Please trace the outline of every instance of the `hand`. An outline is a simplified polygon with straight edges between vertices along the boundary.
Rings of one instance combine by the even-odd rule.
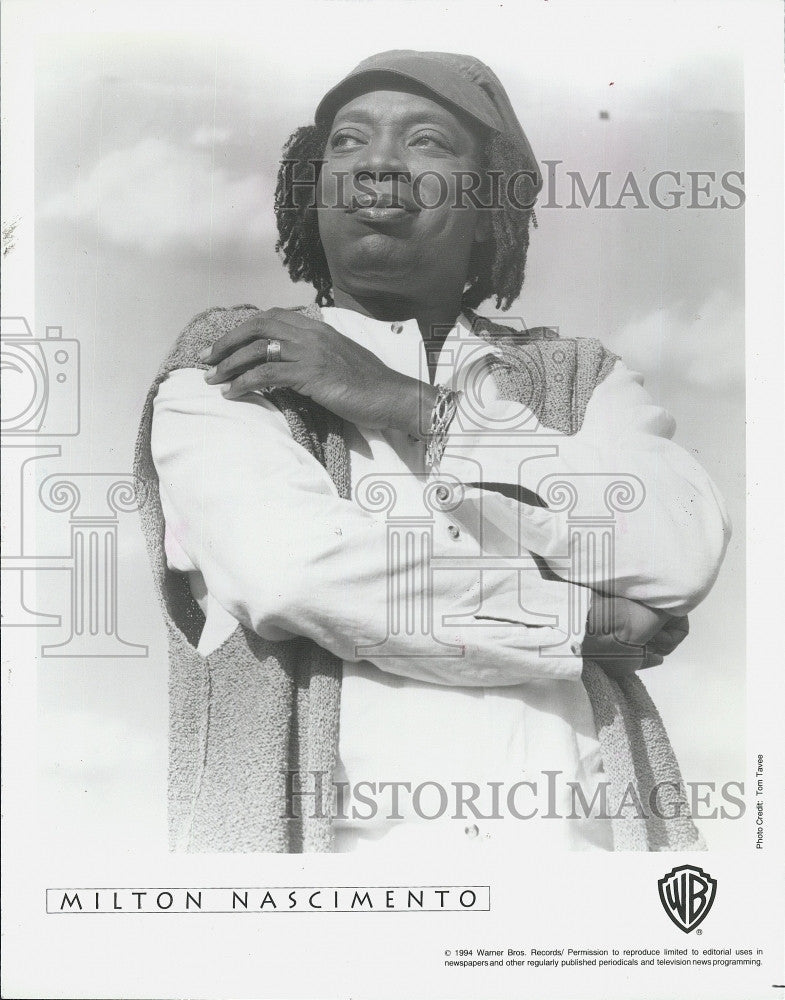
[[[273,309],[260,312],[219,339],[201,358],[213,366],[205,377],[209,384],[224,383],[223,392],[228,399],[238,399],[252,391],[281,387],[291,388],[348,421],[373,429],[397,428],[418,436],[427,423],[436,398],[434,387],[389,369],[370,351],[344,336],[327,324],[291,310]],[[281,361],[266,362],[267,345],[272,338],[281,344]]]
[[[606,672],[619,677],[641,669],[661,664],[664,657],[674,650],[688,634],[689,626],[687,617],[677,618],[629,599],[593,594],[582,651],[584,657],[596,661]]]

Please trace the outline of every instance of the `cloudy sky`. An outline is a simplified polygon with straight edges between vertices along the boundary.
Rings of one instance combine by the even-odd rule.
[[[689,776],[712,781],[743,777],[744,569],[744,210],[691,208],[687,171],[710,171],[719,178],[703,201],[720,194],[719,176],[744,169],[742,60],[725,25],[705,22],[700,31],[663,19],[640,23],[623,4],[605,9],[605,22],[540,15],[528,20],[501,6],[452,7],[377,2],[258,5],[252,22],[216,33],[138,30],[40,34],[35,66],[36,327],[56,324],[82,344],[83,431],[63,452],[73,469],[127,470],[143,394],[169,344],[191,316],[211,305],[289,305],[309,301],[309,287],[291,285],[274,253],[273,182],[281,145],[295,126],[307,123],[321,94],[360,59],[383,48],[407,47],[471,52],[489,63],[503,80],[540,160],[560,161],[555,201],[569,203],[568,170],[580,171],[589,183],[605,170],[612,203],[631,170],[644,192],[657,171],[677,171],[686,194],[679,208],[635,207],[632,197],[619,209],[541,207],[523,296],[510,313],[530,325],[557,325],[565,336],[599,337],[645,375],[650,391],[677,418],[677,440],[697,454],[724,493],[737,528],[719,584],[693,618],[691,637],[664,667],[647,675]],[[151,646],[147,661],[44,664],[40,676],[40,704],[48,741],[42,759],[51,794],[78,831],[88,811],[142,828],[151,815],[144,774],[163,775],[165,651],[139,535],[131,522],[124,527],[119,621],[125,637]],[[71,791],[84,781],[89,759],[88,802],[74,815]],[[702,698],[706,730],[696,742],[692,706]],[[141,788],[136,802],[123,795],[129,785]],[[112,757],[92,752],[111,744]]]

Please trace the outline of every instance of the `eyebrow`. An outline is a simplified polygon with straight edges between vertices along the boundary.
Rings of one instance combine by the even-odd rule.
[[[437,111],[428,110],[408,112],[395,124],[406,126],[417,123],[438,125],[450,128],[461,129],[460,123],[447,117],[450,112],[445,112],[444,116]],[[351,121],[369,125],[377,124],[378,117],[373,113],[360,108],[349,112],[339,112],[335,117],[335,122],[343,121],[347,122]]]

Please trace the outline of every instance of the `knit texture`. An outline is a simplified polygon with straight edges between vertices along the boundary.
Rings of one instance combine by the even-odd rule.
[[[150,444],[154,399],[161,382],[176,368],[205,367],[198,352],[257,312],[253,306],[210,310],[198,315],[181,334],[154,381],[145,403],[135,454],[135,472],[140,484],[142,526],[166,623],[169,645],[169,841],[172,850],[243,852],[330,851],[333,845],[329,790],[338,752],[341,663],[331,654],[306,638],[271,643],[240,624],[221,646],[205,658],[195,651],[205,619],[190,591],[186,576],[167,569],[164,547],[164,520]],[[583,681],[593,709],[609,792],[608,801],[612,816],[614,850],[685,850],[705,847],[691,819],[681,774],[661,719],[637,674],[616,682],[591,661],[584,661]],[[473,331],[501,349],[492,371],[502,397],[527,404],[543,425],[570,435],[580,428],[590,396],[617,360],[594,339],[565,340],[544,327],[521,334],[472,314]],[[344,500],[350,496],[349,460],[340,418],[288,389],[267,394],[284,415],[295,440],[325,466]],[[314,808],[315,796],[303,798],[302,816],[287,817],[286,772],[303,776],[306,792],[323,790],[323,809]],[[658,812],[667,819],[650,816],[650,796],[656,786]],[[321,317],[317,305],[302,310],[313,319]]]
[[[705,843],[693,823],[680,769],[661,718],[637,673],[617,680],[607,675],[596,662],[584,660],[582,679],[593,710],[608,788],[608,812],[612,817],[614,850],[705,850]],[[473,332],[498,346],[501,356],[491,369],[501,397],[527,404],[543,426],[572,436],[580,429],[593,390],[610,372],[618,359],[596,339],[562,339],[550,328],[536,328],[520,333],[501,327],[486,318],[471,314]]]
[[[240,624],[228,639],[206,658],[199,655],[196,649],[205,619],[191,592],[186,576],[167,569],[164,547],[164,520],[150,444],[154,399],[160,384],[172,370],[189,367],[206,368],[198,353],[258,311],[250,305],[228,309],[212,309],[197,316],[182,333],[159,372],[146,399],[135,454],[135,473],[142,484],[141,521],[168,632],[169,656],[169,826],[171,850],[257,852],[331,851],[333,840],[327,800],[321,817],[312,797],[303,799],[302,818],[287,819],[286,771],[332,775],[337,758],[341,664],[332,654],[303,638],[271,643]],[[287,389],[269,394],[284,415],[295,440],[327,467],[343,498],[349,497],[349,464],[339,419]],[[304,789],[314,791],[316,779]]]

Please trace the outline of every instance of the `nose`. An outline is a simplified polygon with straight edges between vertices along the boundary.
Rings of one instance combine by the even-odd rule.
[[[383,180],[385,176],[393,176],[405,173],[407,168],[404,148],[396,136],[386,130],[374,135],[364,146],[354,165],[354,175],[361,179],[365,176],[374,180]]]

